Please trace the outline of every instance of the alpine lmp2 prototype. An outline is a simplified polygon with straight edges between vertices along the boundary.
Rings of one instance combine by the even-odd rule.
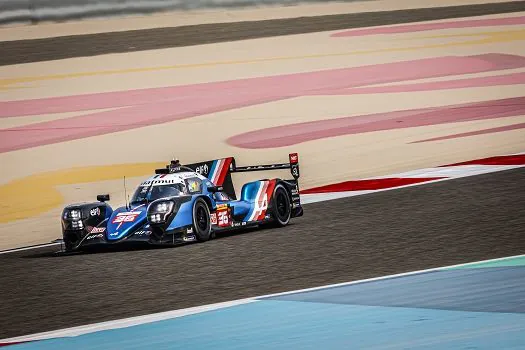
[[[288,163],[237,167],[233,157],[219,159],[182,166],[176,159],[164,168],[154,170],[155,174],[141,183],[135,191],[129,203],[114,210],[107,202],[110,198],[109,194],[97,195],[97,202],[67,205],[63,210],[61,219],[64,248],[66,252],[80,251],[89,247],[130,243],[147,243],[155,245],[173,245],[190,242],[204,242],[215,236],[218,232],[263,225],[270,225],[280,227],[287,225],[291,218],[302,216],[303,210],[300,203],[298,179],[299,175],[298,153],[291,153]],[[293,179],[285,180],[277,178],[260,180],[247,183],[242,186],[239,200],[237,199],[231,176],[232,173],[273,170],[289,168]]]

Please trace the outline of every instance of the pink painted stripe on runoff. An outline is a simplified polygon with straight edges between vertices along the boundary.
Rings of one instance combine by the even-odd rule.
[[[408,33],[424,31],[448,29],[454,29],[476,27],[506,26],[513,25],[520,25],[525,24],[525,16],[521,16],[517,17],[500,18],[490,19],[484,19],[462,20],[428,23],[391,26],[360,29],[348,30],[332,34],[331,37],[353,37],[384,34],[391,34]]]
[[[288,96],[293,97],[312,92],[321,94],[325,91],[385,83],[392,83],[409,80],[477,73],[525,67],[525,57],[517,55],[491,53],[471,56],[450,56],[338,69],[264,77],[178,86],[69,96],[0,102],[0,117],[12,117],[124,107],[147,105],[170,101],[182,104],[192,103],[196,104],[215,96],[217,100],[227,100],[233,96],[244,96],[248,99],[269,95]]]
[[[254,149],[280,147],[295,145],[299,143],[339,136],[365,133],[379,131],[400,129],[449,123],[500,118],[525,114],[525,97],[512,98],[455,105],[433,108],[429,108],[399,111],[347,117],[286,125],[258,130],[234,136],[226,140],[230,145],[241,148]]]
[[[124,108],[114,111],[106,111],[65,119],[29,125],[22,127],[0,130],[0,153],[44,145],[73,140],[127,130],[184,119],[225,110],[235,107],[236,108],[277,100],[276,96],[251,100],[232,97],[229,101],[221,100],[218,96],[214,99],[210,96],[208,100],[188,101],[184,104],[173,101]]]
[[[419,83],[372,87],[342,89],[330,91],[324,91],[323,95],[339,95],[362,94],[398,93],[409,92],[434,91],[438,90],[468,88],[485,87],[507,85],[512,85],[525,84],[525,72],[524,72],[503,75],[460,79],[443,81]]]
[[[322,71],[203,84],[116,92],[20,101],[0,102],[0,117],[6,117],[65,112],[81,111],[92,109],[121,107],[115,110],[96,112],[79,116],[0,130],[0,153],[132,129],[228,110],[311,94],[323,95],[324,91],[401,81],[525,67],[525,57],[505,54],[485,54],[476,56],[459,57],[453,56]]]
[[[452,139],[472,136],[488,134],[521,129],[525,129],[525,123],[516,124],[499,127],[486,129],[470,132],[456,134],[439,137],[428,139],[412,142],[410,143],[419,143],[437,141]]]

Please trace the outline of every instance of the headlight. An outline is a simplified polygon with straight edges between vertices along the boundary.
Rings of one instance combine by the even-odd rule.
[[[81,214],[81,210],[79,209],[65,209],[63,215],[63,219],[67,228],[73,230],[80,230],[84,229],[84,225],[82,221]]]
[[[64,219],[78,220],[81,219],[81,210],[79,209],[73,209],[69,210],[66,210],[64,213]]]
[[[76,221],[72,221],[71,224],[72,229],[79,229],[79,230],[83,229],[83,222],[80,220],[74,220]]]
[[[171,201],[161,201],[154,203],[152,203],[148,209],[148,218],[150,222],[154,224],[161,223],[165,222],[170,213],[171,213],[175,204]]]
[[[163,202],[157,203],[154,207],[153,211],[160,213],[166,213],[171,212],[171,211],[173,207],[173,202],[169,201],[170,202]]]

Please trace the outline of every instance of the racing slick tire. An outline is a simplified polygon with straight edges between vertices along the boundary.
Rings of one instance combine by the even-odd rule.
[[[289,223],[291,216],[291,204],[290,197],[287,191],[283,185],[279,184],[275,187],[272,197],[272,212],[274,219],[273,225],[277,227],[281,227],[285,226]]]
[[[193,228],[195,236],[198,242],[204,242],[210,239],[211,235],[211,228],[210,211],[208,206],[203,199],[200,198],[195,201],[193,208]]]

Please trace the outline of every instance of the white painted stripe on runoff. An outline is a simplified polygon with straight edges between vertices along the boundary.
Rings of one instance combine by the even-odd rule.
[[[343,198],[356,196],[363,195],[380,191],[378,190],[365,190],[361,191],[348,191],[334,192],[314,194],[301,194],[300,197],[301,204],[307,204],[325,201]],[[394,187],[398,189],[402,187]],[[387,188],[390,189],[395,189],[393,188]]]
[[[426,269],[389,275],[328,285],[264,295],[254,297],[235,300],[221,303],[211,304],[195,307],[164,312],[104,322],[69,328],[17,337],[12,338],[0,339],[1,343],[9,343],[48,339],[64,337],[70,337],[107,330],[123,328],[165,320],[177,318],[201,313],[209,311],[213,311],[260,301],[267,298],[275,297],[299,293],[308,292],[337,287],[347,286],[376,281],[438,271],[451,268],[464,267],[471,265],[501,261],[525,257],[525,254],[511,256],[465,263]]]
[[[459,165],[457,166],[428,168],[405,172],[388,176],[382,176],[372,178],[374,179],[382,179],[391,177],[406,178],[444,177],[457,177],[472,176],[487,173],[508,170],[525,166],[525,165]]]

